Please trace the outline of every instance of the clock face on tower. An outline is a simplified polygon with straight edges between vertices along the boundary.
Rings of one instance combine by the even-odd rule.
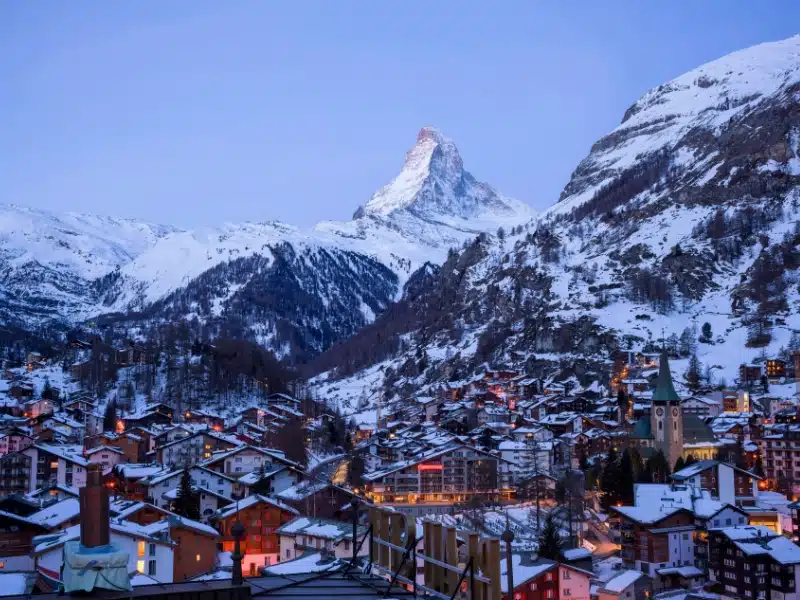
[[[663,416],[664,412],[663,408],[660,408],[660,407],[656,409],[656,415],[660,417]]]
[[[677,417],[679,413],[679,412],[678,408],[673,408],[672,413],[674,417]]]

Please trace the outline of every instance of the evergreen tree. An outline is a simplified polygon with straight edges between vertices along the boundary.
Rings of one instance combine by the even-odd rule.
[[[677,460],[674,467],[674,472],[680,471],[681,470],[686,467],[685,461],[684,460],[682,456],[677,459]]]
[[[628,448],[623,453],[620,461],[619,474],[619,492],[618,490],[619,500],[625,505],[633,505],[634,501],[634,492],[633,487],[635,476],[632,458]]]
[[[713,340],[713,336],[711,324],[706,322],[702,325],[701,332],[701,336],[700,341],[704,343],[711,343]]]
[[[561,558],[560,554],[563,545],[563,541],[560,537],[558,527],[553,519],[552,514],[548,514],[543,527],[539,533],[538,542],[538,557],[557,561]]]
[[[684,468],[689,466],[697,462],[698,462],[696,458],[693,454],[689,454],[686,458],[684,465]]]
[[[697,357],[694,353],[689,362],[688,369],[685,375],[689,388],[694,391],[698,389],[700,385],[701,371],[702,366]]]
[[[112,432],[116,431],[117,415],[116,407],[115,402],[112,400],[107,403],[103,419],[103,430],[106,432]]]
[[[173,512],[189,519],[196,520],[200,520],[200,499],[199,494],[192,485],[191,475],[188,467],[185,467],[182,474],[173,508]]]
[[[359,454],[355,454],[351,459],[348,471],[348,482],[351,487],[355,488],[360,487],[363,483],[363,476],[365,472],[365,465],[363,457]]]
[[[690,328],[686,327],[683,331],[679,340],[679,353],[681,357],[689,356],[694,353],[696,348],[695,335]]]
[[[650,467],[654,483],[666,483],[670,474],[670,467],[663,451],[659,450],[649,459],[648,464]]]
[[[637,478],[637,483],[641,483],[648,484],[653,483],[653,476],[649,459],[645,464],[643,468],[640,472]]]
[[[601,483],[601,489],[604,493],[601,501],[606,509],[617,502],[619,497],[619,489],[620,467],[619,458],[615,448],[612,446],[608,454],[602,474]]]
[[[284,453],[286,458],[301,465],[305,465],[307,461],[306,442],[306,435],[301,422],[298,418],[292,417],[286,423],[274,436],[274,443],[276,448]]]
[[[629,406],[629,401],[624,389],[621,386],[617,394],[617,402],[621,412],[621,416],[623,420],[626,418],[628,412]]]

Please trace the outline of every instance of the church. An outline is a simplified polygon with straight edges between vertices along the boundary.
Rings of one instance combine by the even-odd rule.
[[[635,424],[629,439],[629,446],[637,448],[645,459],[658,450],[663,452],[671,469],[684,452],[684,443],[693,445],[704,442],[713,443],[716,439],[710,427],[695,415],[683,414],[681,399],[675,390],[666,353],[662,353],[656,387],[652,397],[652,402],[649,415],[642,416]]]

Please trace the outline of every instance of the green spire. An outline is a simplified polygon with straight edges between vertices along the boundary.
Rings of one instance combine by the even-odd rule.
[[[655,390],[652,399],[653,401],[666,402],[680,402],[680,398],[675,390],[672,379],[666,352],[662,352],[660,360],[660,365],[658,378]]]

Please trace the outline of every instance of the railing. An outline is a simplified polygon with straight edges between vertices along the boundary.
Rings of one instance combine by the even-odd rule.
[[[401,546],[375,536],[374,525],[371,524],[357,545],[354,541],[352,558],[344,572],[351,573],[360,558],[359,554],[365,541],[369,540],[369,552],[366,562],[360,571],[364,573],[383,575],[389,579],[389,585],[384,592],[384,597],[391,595],[393,586],[399,582],[409,586],[415,598],[420,591],[426,595],[445,600],[454,600],[466,578],[469,577],[469,600],[479,597],[476,591],[476,583],[491,585],[491,581],[477,571],[474,558],[470,555],[463,569],[457,566],[418,552],[417,545],[425,538],[413,536],[407,540],[405,546]],[[418,559],[458,575],[454,587],[449,595],[418,582]],[[375,552],[381,548],[386,548],[391,558],[391,568],[378,564],[375,559]],[[357,539],[358,513],[357,508],[353,513],[353,532],[355,541]],[[410,558],[410,577],[402,574]]]

